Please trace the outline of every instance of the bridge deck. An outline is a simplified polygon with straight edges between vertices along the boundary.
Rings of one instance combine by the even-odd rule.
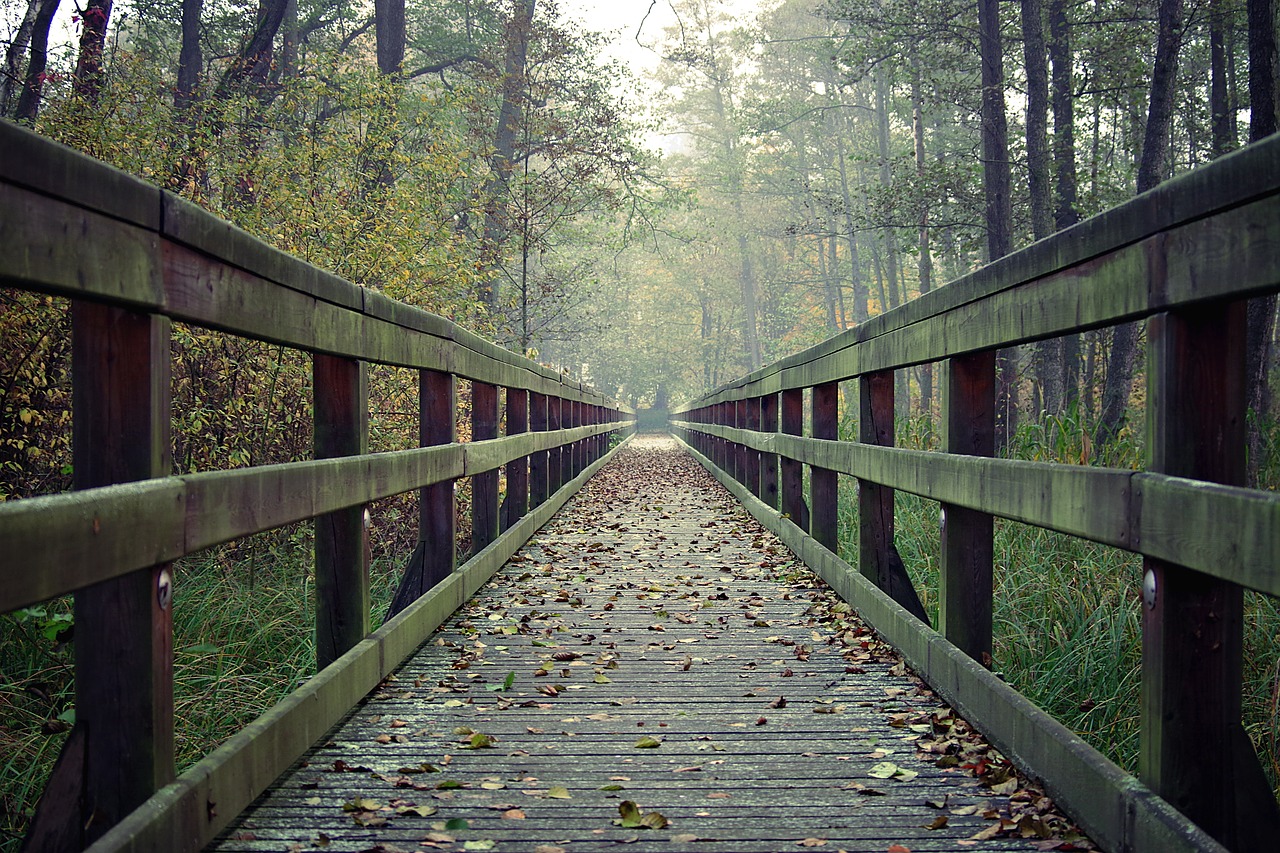
[[[1052,841],[1011,836],[1062,828],[1015,779],[995,788],[962,770],[941,768],[924,746],[981,765],[985,748],[826,589],[669,439],[640,437],[611,463],[391,680],[214,845],[219,851],[488,849],[547,853],[624,848],[630,850],[771,851],[817,848],[835,851],[1051,849]],[[637,826],[619,814],[625,800],[637,804],[641,819],[666,827]],[[999,828],[1005,818],[1003,837],[973,839]]]

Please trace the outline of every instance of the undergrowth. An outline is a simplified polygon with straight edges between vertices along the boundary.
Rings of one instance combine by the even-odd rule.
[[[995,533],[994,667],[1010,684],[1129,772],[1136,772],[1140,730],[1142,557],[1056,532],[996,518]],[[1245,606],[1243,721],[1273,787],[1280,795],[1280,600],[1246,591]],[[938,503],[899,491],[895,496],[896,544],[933,624],[937,625],[940,544]],[[1006,455],[1029,460],[1080,463],[1089,459],[1088,433],[1073,415],[1021,426]],[[841,477],[841,541],[843,557],[856,561],[857,525],[856,480]],[[916,418],[898,424],[898,446],[935,450],[939,447],[938,435],[928,420]],[[1143,455],[1139,437],[1127,431],[1107,455],[1107,465],[1136,468]],[[1262,488],[1276,488],[1280,466],[1270,449],[1280,444],[1280,433],[1273,426],[1266,433],[1259,477]]]

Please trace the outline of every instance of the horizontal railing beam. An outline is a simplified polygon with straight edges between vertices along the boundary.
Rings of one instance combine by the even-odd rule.
[[[23,554],[22,571],[0,571],[0,613],[19,608],[142,568],[168,562],[210,546],[423,487],[489,471],[534,452],[550,450],[590,436],[628,430],[630,423],[609,423],[554,432],[533,432],[491,440],[349,457],[192,474],[0,503],[0,554]]]
[[[779,433],[758,433],[715,425],[675,421],[682,428],[720,438],[928,498],[1079,537],[1159,559],[1174,560],[1202,572],[1269,595],[1280,595],[1280,567],[1273,557],[1280,552],[1280,494],[1213,484],[1160,474],[1064,464],[966,456],[797,437]]]

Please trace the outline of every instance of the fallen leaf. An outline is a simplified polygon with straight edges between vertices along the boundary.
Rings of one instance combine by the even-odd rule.
[[[650,748],[656,748],[660,746],[663,741],[659,738],[648,736],[644,736],[635,742],[634,747],[643,749]]]
[[[545,797],[557,799],[571,799],[572,797],[569,791],[564,786],[552,786],[546,793]]]

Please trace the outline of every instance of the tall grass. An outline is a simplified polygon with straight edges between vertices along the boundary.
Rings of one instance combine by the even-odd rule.
[[[174,652],[175,758],[179,774],[315,673],[313,531],[308,522],[210,549],[175,563]],[[74,715],[73,651],[57,632],[71,626],[71,598],[0,616],[0,643],[6,651],[0,667],[0,852],[16,851]],[[371,625],[380,625],[408,553],[403,544],[405,509],[393,500],[375,504],[375,545],[371,570]]]
[[[1137,555],[1055,532],[997,519],[995,525],[994,668],[1013,686],[1130,773],[1136,771],[1139,745],[1142,559]],[[1243,720],[1273,787],[1280,793],[1280,601],[1262,594],[1245,594]],[[895,497],[896,545],[935,626],[938,606],[939,504],[900,491]],[[1062,417],[1022,426],[1008,448],[1008,455],[1031,460],[1079,463],[1089,458],[1088,431],[1073,412]],[[841,552],[856,559],[857,539],[856,482],[851,478],[841,477]],[[937,434],[927,419],[913,418],[898,423],[899,446],[937,449]],[[1141,457],[1140,437],[1127,431],[1106,457],[1110,465],[1135,468]],[[1269,479],[1280,465],[1265,456],[1260,479],[1264,487],[1276,483]],[[1277,444],[1277,432],[1269,432],[1268,447]]]

